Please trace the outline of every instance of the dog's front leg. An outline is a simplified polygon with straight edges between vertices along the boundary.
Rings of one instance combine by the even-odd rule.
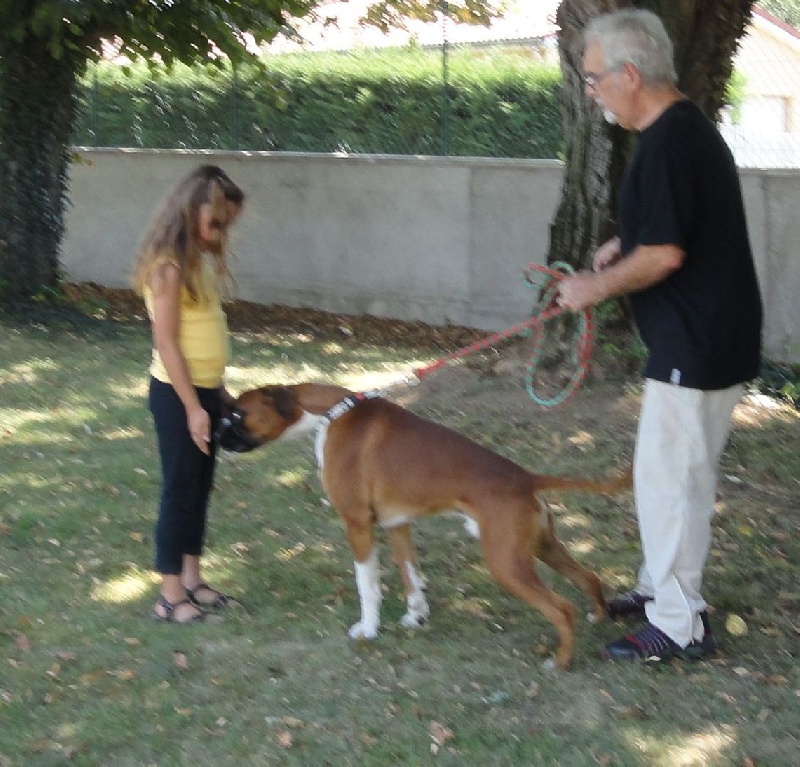
[[[363,562],[355,561],[355,575],[361,610],[361,620],[350,628],[349,636],[354,639],[373,639],[377,637],[380,621],[380,614],[381,592],[379,563],[377,546],[373,546],[372,550]]]
[[[390,527],[388,533],[392,549],[393,562],[398,568],[403,581],[406,600],[406,612],[400,622],[403,627],[413,629],[419,629],[427,623],[430,611],[425,592],[426,588],[426,582],[419,571],[418,564],[411,537],[411,530],[409,524],[401,524],[394,527]]]

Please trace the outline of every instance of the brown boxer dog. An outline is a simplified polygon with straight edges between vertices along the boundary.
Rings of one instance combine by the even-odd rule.
[[[611,493],[630,486],[630,475],[600,481],[536,475],[454,431],[416,415],[373,392],[356,393],[334,385],[309,383],[286,386],[267,386],[242,393],[216,434],[221,448],[243,453],[279,438],[316,429],[315,447],[322,487],[344,521],[353,556],[362,617],[348,632],[353,639],[375,639],[380,625],[381,585],[374,526],[385,527],[404,584],[407,610],[400,623],[407,628],[419,628],[430,615],[409,525],[418,517],[441,512],[456,512],[465,517],[467,530],[480,539],[486,565],[497,582],[539,611],[555,626],[560,640],[554,663],[565,669],[573,658],[575,611],[572,605],[549,589],[541,580],[534,566],[535,557],[574,582],[590,599],[595,620],[607,613],[602,584],[597,575],[579,564],[556,537],[552,513],[538,502],[536,495],[541,490],[576,490]]]

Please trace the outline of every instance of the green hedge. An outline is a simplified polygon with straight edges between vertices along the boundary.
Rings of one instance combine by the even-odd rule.
[[[441,53],[412,48],[381,51],[281,55],[264,59],[265,68],[217,66],[189,67],[179,65],[170,70],[150,70],[144,63],[128,67],[105,63],[91,67],[82,83],[82,114],[73,137],[78,146],[107,146],[372,153],[554,158],[563,154],[563,134],[559,101],[560,74],[557,68],[544,66],[518,50],[454,50],[447,57],[447,84],[445,88]]]

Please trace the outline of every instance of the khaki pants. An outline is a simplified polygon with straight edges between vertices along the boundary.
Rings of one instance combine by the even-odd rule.
[[[646,606],[647,619],[683,648],[704,634],[699,613],[707,607],[701,594],[702,576],[711,541],[711,519],[715,504],[718,465],[730,428],[732,411],[743,393],[743,385],[715,391],[701,391],[647,379],[638,430],[634,461],[634,491],[643,555],[636,590],[655,599]]]

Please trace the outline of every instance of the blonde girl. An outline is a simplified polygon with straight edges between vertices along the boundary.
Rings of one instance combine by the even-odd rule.
[[[154,421],[162,473],[162,484],[155,534],[155,567],[161,578],[161,592],[153,612],[159,620],[184,624],[204,619],[207,609],[227,606],[233,600],[202,581],[201,558],[205,536],[208,504],[213,482],[216,454],[212,436],[224,405],[232,399],[222,381],[229,354],[227,323],[220,301],[231,281],[226,261],[227,231],[243,207],[244,195],[223,170],[213,165],[202,165],[186,176],[163,202],[139,250],[133,277],[134,288],[144,299],[152,326],[153,349],[150,370],[149,407]]]

